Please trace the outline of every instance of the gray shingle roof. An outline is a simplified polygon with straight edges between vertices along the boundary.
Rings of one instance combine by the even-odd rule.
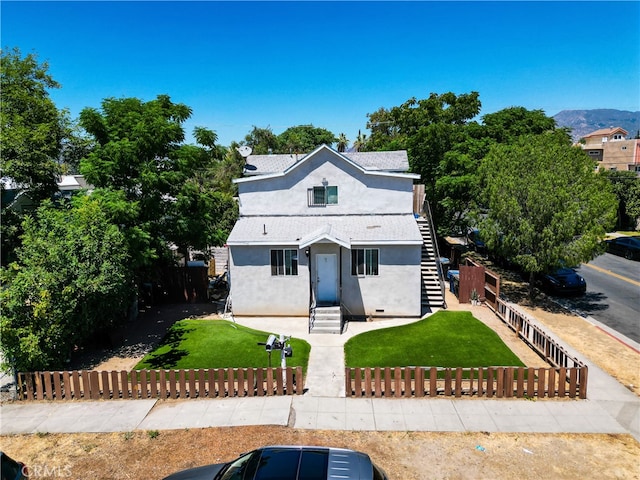
[[[409,168],[408,159],[406,151],[385,151],[383,152],[345,152],[341,154],[364,169],[370,171],[377,171],[401,173],[407,172]],[[249,176],[279,173],[283,172],[292,165],[306,157],[306,154],[276,154],[274,155],[251,155],[247,157],[247,166],[244,173]]]
[[[228,245],[297,245],[301,247],[321,241],[335,242],[344,246],[374,244],[422,244],[422,238],[414,216],[410,214],[399,214],[397,215],[346,215],[268,216],[242,217],[237,221],[227,241]]]

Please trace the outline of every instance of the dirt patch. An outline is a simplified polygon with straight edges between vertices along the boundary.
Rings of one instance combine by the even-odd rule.
[[[537,479],[541,478],[570,479],[601,479],[605,471],[606,478],[632,479],[640,477],[640,472],[637,460],[640,456],[640,444],[628,435],[578,435],[398,432],[312,431],[272,426],[258,427],[215,428],[173,431],[96,434],[56,434],[2,437],[2,450],[26,462],[33,470],[35,478],[54,478],[58,477],[99,480],[133,478],[157,479],[182,469],[231,460],[241,453],[263,445],[276,444],[320,445],[350,448],[367,452],[393,479],[459,479],[500,478]]]
[[[578,316],[568,312],[563,313],[553,312],[539,306],[520,305],[524,311],[552,330],[556,335],[582,355],[582,359],[588,359],[621,383],[636,395],[640,396],[640,353],[616,339],[597,327]]]
[[[552,297],[538,291],[532,303],[528,295],[528,284],[516,273],[503,269],[478,256],[473,259],[483,264],[501,276],[501,294],[511,302],[518,304],[523,311],[551,330],[565,343],[580,353],[580,359],[587,359],[616,379],[636,395],[640,396],[640,353],[579,316],[569,311],[554,301]],[[454,300],[451,304],[456,304],[458,300]]]
[[[68,370],[132,370],[138,362],[158,345],[168,330],[176,321],[188,318],[202,318],[217,317],[220,306],[214,303],[186,303],[182,304],[161,305],[149,307],[146,311],[141,311],[138,318],[134,321],[127,324],[115,346],[108,348],[88,348],[76,353]]]

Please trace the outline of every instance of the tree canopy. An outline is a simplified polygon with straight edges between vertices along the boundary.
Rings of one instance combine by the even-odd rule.
[[[333,133],[325,129],[316,127],[312,125],[302,125],[300,126],[290,127],[278,136],[279,153],[309,153],[319,146],[323,144],[331,145],[337,142],[338,140]]]
[[[133,286],[124,235],[108,218],[99,198],[81,195],[73,198],[71,205],[61,208],[48,201],[44,202],[34,215],[25,219],[23,244],[18,250],[18,260],[2,271],[3,288],[0,292],[3,307],[1,315],[2,345],[5,368],[12,363],[18,370],[27,371],[63,367],[75,346],[80,345],[99,328],[107,328],[125,320],[128,306],[132,300]]]
[[[536,135],[522,135],[512,144],[494,144],[480,167],[482,200],[486,213],[480,224],[484,240],[490,249],[511,260],[533,276],[537,273],[548,272],[563,265],[573,266],[592,259],[600,250],[600,243],[608,229],[612,227],[615,219],[616,201],[609,182],[603,175],[594,173],[594,162],[580,148],[572,146],[566,132],[557,131]]]
[[[201,146],[185,145],[183,123],[191,114],[191,109],[183,104],[173,103],[168,95],[159,95],[156,99],[146,102],[136,98],[104,99],[100,110],[88,107],[80,113],[80,123],[95,140],[96,145],[89,155],[81,161],[80,168],[89,183],[101,190],[122,192],[123,196],[110,195],[111,200],[123,201],[130,205],[129,211],[115,206],[113,211],[124,216],[113,221],[126,226],[134,265],[139,269],[151,265],[155,260],[166,256],[169,243],[174,242],[185,254],[189,247],[199,249],[222,244],[235,216],[235,207],[228,191],[215,191],[215,183],[226,176],[218,171],[226,155],[226,151],[216,146],[217,137],[215,132],[197,126],[193,135]]]
[[[56,178],[59,172],[58,159],[65,130],[63,116],[49,96],[48,90],[61,87],[48,73],[48,66],[47,62],[39,63],[35,54],[29,54],[23,57],[18,49],[2,51],[2,62],[0,91],[2,107],[0,111],[0,141],[2,145],[2,176],[11,178],[19,184],[28,185],[30,195],[38,202],[51,196],[57,189]]]
[[[611,183],[613,190],[618,200],[618,204],[616,228],[621,229],[629,228],[634,230],[637,225],[637,219],[640,218],[640,179],[634,171],[610,171],[603,171]]]
[[[288,128],[279,135],[275,135],[272,131],[270,127],[260,128],[254,126],[250,133],[246,135],[243,144],[251,147],[253,154],[258,155],[290,153],[309,153],[322,144],[326,144],[330,146],[335,143],[338,144],[342,141],[346,141],[346,137],[342,139],[336,137],[333,133],[326,129],[315,127],[312,125],[300,125]]]
[[[51,197],[57,190],[57,177],[61,170],[58,162],[66,123],[64,114],[58,110],[49,95],[49,90],[61,87],[48,72],[48,63],[40,62],[35,54],[22,55],[18,48],[10,50],[3,50],[1,55],[0,86],[0,141],[2,152],[0,167],[0,177],[13,180],[13,187],[23,192],[28,192],[28,196],[36,206],[43,200]],[[2,265],[6,265],[13,258],[13,254],[20,243],[22,213],[11,208],[12,199],[4,195],[4,182],[1,186],[3,195],[1,209]]]

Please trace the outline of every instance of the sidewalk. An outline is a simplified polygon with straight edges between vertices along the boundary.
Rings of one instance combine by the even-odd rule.
[[[589,366],[588,400],[456,399],[441,398],[429,399],[345,398],[343,345],[351,337],[364,331],[409,323],[413,320],[384,320],[350,323],[343,335],[308,334],[306,319],[261,318],[238,321],[249,327],[305,339],[312,345],[305,388],[309,389],[304,396],[261,397],[193,400],[125,400],[103,401],[7,403],[0,405],[0,434],[36,433],[107,432],[256,425],[280,425],[303,429],[329,429],[370,431],[507,432],[569,433],[630,433],[640,442],[640,399],[580,354],[573,353]],[[488,308],[468,307],[474,309],[474,315],[494,315]]]

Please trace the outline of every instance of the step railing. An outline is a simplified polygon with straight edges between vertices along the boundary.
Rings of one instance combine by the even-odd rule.
[[[441,263],[437,237],[433,222],[432,214],[429,201],[425,200],[423,204],[423,214],[427,220],[432,243],[434,249],[436,266],[440,285],[443,307],[446,308],[444,274]]]

